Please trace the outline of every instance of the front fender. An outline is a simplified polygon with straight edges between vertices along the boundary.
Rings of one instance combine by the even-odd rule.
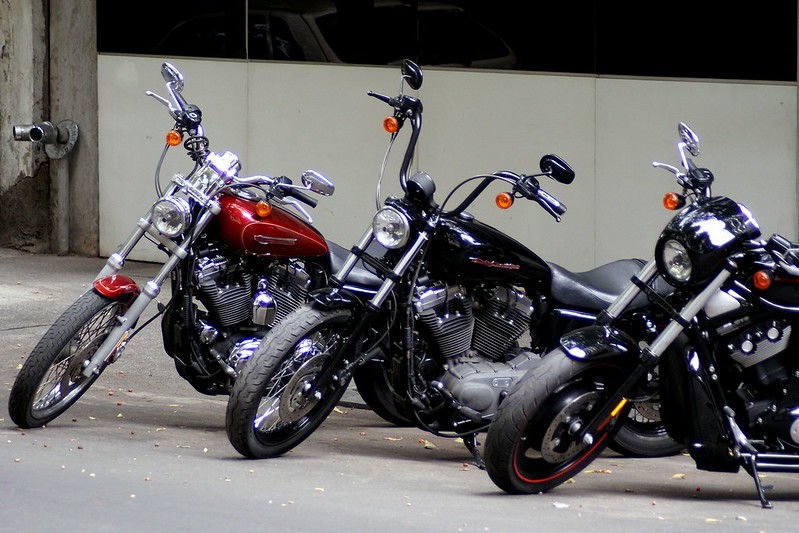
[[[578,361],[589,362],[610,360],[622,366],[632,366],[638,363],[640,351],[637,341],[622,331],[608,326],[588,326],[564,334],[560,340],[560,344],[567,356]]]
[[[313,306],[317,306],[328,309],[336,309],[343,308],[358,309],[363,307],[363,303],[357,295],[345,289],[329,287],[328,286],[309,292],[309,303]]]
[[[96,291],[107,298],[115,299],[125,295],[129,295],[133,301],[140,293],[140,289],[134,280],[127,276],[117,274],[113,274],[94,281],[93,286]]]

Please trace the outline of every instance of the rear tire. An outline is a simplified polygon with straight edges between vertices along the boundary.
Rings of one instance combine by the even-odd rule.
[[[685,447],[670,436],[660,418],[659,409],[659,402],[655,401],[634,402],[629,415],[609,446],[614,451],[628,457],[639,457],[654,458],[674,455],[681,452]]]
[[[579,428],[590,420],[593,412],[606,401],[607,394],[626,377],[621,367],[604,363],[585,363],[572,360],[559,348],[546,356],[542,362],[501,404],[487,434],[484,455],[487,473],[497,486],[508,493],[525,494],[548,491],[576,475],[605,449],[627,415],[626,409],[622,409],[615,419],[594,435],[590,445],[576,439]]]
[[[79,297],[55,322],[42,337],[24,363],[11,390],[9,400],[9,413],[12,420],[21,428],[41,427],[59,416],[78,400],[85,391],[95,382],[107,365],[102,365],[97,373],[87,377],[82,374],[84,364],[91,358],[110,332],[117,324],[116,317],[123,313],[129,303],[129,298],[109,299],[92,290]]]
[[[297,446],[318,428],[333,409],[345,391],[347,383],[339,384],[335,389],[325,388],[319,391],[320,397],[305,394],[328,359],[346,339],[345,330],[352,313],[346,309],[323,310],[302,306],[287,316],[265,336],[256,352],[246,361],[232,388],[226,411],[226,429],[229,440],[237,451],[248,458],[268,458],[281,455]]]
[[[388,423],[400,427],[406,427],[415,426],[411,419],[403,414],[395,402],[386,377],[385,372],[380,362],[368,361],[356,370],[353,379],[359,394],[367,406],[376,414]]]

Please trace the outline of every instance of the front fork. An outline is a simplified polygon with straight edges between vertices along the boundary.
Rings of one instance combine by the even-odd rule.
[[[657,364],[661,356],[666,350],[690,324],[710,299],[714,296],[736,269],[735,262],[729,261],[725,268],[698,294],[693,298],[674,316],[667,326],[649,346],[639,352],[640,362],[623,383],[601,407],[588,424],[584,426],[578,437],[584,443],[590,445],[594,442],[594,435],[605,427],[622,409],[627,402],[627,393],[635,388]],[[629,304],[640,291],[633,280],[615,303],[609,307],[604,316],[616,317],[627,308],[615,305],[623,299]],[[657,273],[653,259],[642,268],[638,279],[643,283],[651,281]]]
[[[125,313],[116,317],[117,324],[109,333],[105,340],[90,359],[84,363],[83,373],[87,378],[100,373],[103,366],[113,362],[121,353],[133,327],[151,302],[159,295],[163,284],[169,276],[188,255],[190,248],[197,240],[213,217],[221,211],[221,206],[213,200],[198,219],[191,232],[180,244],[160,234],[151,224],[151,213],[139,220],[135,231],[118,252],[109,257],[106,264],[95,279],[95,288],[103,294],[103,281],[116,274],[124,265],[127,256],[146,233],[156,240],[171,254],[154,278],[147,282],[141,292],[133,301]]]

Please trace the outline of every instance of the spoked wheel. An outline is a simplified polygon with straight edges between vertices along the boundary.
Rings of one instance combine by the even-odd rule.
[[[82,373],[85,364],[95,353],[112,329],[118,324],[116,317],[123,314],[130,299],[109,299],[93,291],[86,292],[64,312],[41,338],[23,365],[11,390],[9,401],[9,413],[15,424],[22,428],[40,427],[55,419],[77,401],[80,397],[96,380],[104,368],[88,377]]]
[[[230,442],[239,453],[250,458],[266,458],[281,455],[298,445],[320,426],[346,390],[346,382],[333,387],[326,386],[316,387],[315,379],[329,359],[345,341],[345,327],[352,314],[347,310],[320,310],[302,307],[288,316],[266,335],[256,353],[247,360],[233,385],[226,412],[226,430]]]
[[[606,400],[608,392],[625,377],[619,367],[604,364],[575,362],[558,350],[547,355],[540,367],[503,401],[487,433],[484,455],[487,472],[497,486],[509,493],[536,493],[550,490],[577,474],[605,449],[627,415],[626,408],[589,439],[584,440],[579,437],[582,429]]]

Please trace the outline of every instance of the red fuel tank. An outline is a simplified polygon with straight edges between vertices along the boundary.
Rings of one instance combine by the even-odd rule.
[[[244,254],[273,258],[312,257],[325,256],[328,252],[328,247],[324,238],[318,231],[303,220],[289,212],[274,205],[270,214],[264,217],[256,215],[254,201],[223,194],[220,198],[221,211],[212,222],[212,228],[216,229],[221,240],[228,246]]]

